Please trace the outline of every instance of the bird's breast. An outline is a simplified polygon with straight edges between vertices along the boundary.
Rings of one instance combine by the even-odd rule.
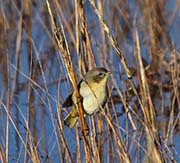
[[[99,84],[94,84],[91,86],[90,87],[87,83],[83,82],[81,85],[80,92],[81,97],[82,95],[83,101],[83,106],[86,113],[91,114],[95,114],[99,109],[100,105],[101,105],[105,102],[107,95],[106,90],[106,86],[105,84],[97,85]]]

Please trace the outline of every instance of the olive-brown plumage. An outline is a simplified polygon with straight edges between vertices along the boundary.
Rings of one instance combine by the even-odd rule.
[[[102,68],[96,68],[91,70],[84,75],[84,79],[78,84],[79,91],[82,98],[82,102],[85,113],[91,115],[96,113],[99,109],[100,105],[102,105],[106,102],[107,96],[107,82],[110,72],[105,69],[106,68],[100,67]],[[72,106],[72,109],[70,113],[65,117],[64,122],[65,124],[71,128],[74,127],[77,122],[79,118],[77,107],[77,100],[75,94],[75,92],[73,92],[66,100],[63,105],[63,107],[67,107]]]

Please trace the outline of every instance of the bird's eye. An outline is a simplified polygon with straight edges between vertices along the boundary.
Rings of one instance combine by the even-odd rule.
[[[104,77],[104,73],[101,72],[97,75],[102,78]]]

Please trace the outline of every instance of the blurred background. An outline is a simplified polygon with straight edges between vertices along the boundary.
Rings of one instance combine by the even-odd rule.
[[[180,72],[180,0],[174,0],[87,0],[83,1],[73,0],[51,0],[49,2],[57,25],[64,34],[66,49],[70,53],[76,75],[79,82],[85,72],[94,67],[105,67],[113,72],[108,83],[109,96],[104,109],[112,123],[118,138],[114,134],[105,117],[100,113],[94,116],[85,117],[89,128],[89,137],[92,157],[93,161],[108,162],[123,162],[121,151],[117,144],[119,138],[132,163],[141,163],[149,152],[146,128],[147,124],[145,113],[149,108],[155,116],[152,122],[155,132],[153,147],[164,162],[180,162],[180,100],[179,96],[180,84],[179,80]],[[62,108],[63,102],[73,89],[65,65],[62,53],[57,46],[53,34],[52,24],[45,0],[0,0],[0,134],[0,160],[10,162],[82,162],[86,161],[80,123],[73,130],[63,125],[63,119],[68,113],[70,108]],[[133,90],[121,57],[117,53],[115,46],[119,48],[132,75],[131,80],[134,84],[137,95]]]

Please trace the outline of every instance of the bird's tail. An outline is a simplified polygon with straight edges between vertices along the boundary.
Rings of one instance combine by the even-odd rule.
[[[76,124],[79,118],[78,112],[77,111],[75,107],[76,106],[72,106],[72,111],[65,117],[64,121],[65,125],[66,125],[71,128],[73,128]]]

